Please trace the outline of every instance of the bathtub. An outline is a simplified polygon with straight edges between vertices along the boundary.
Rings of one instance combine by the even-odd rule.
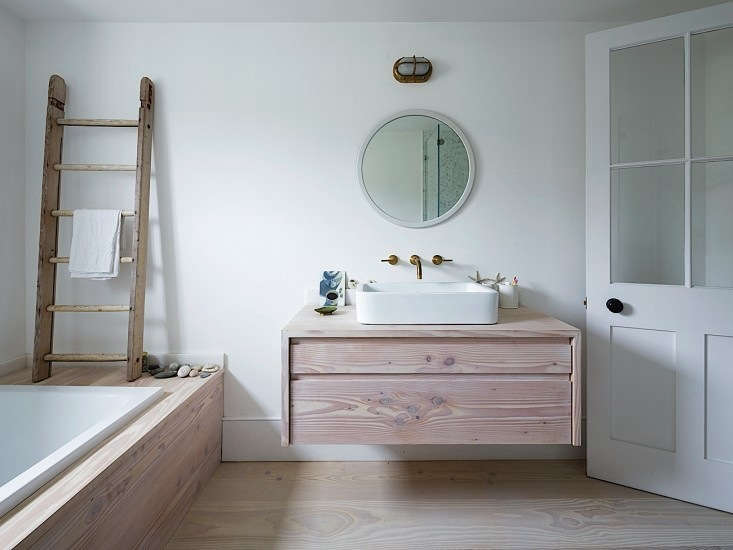
[[[164,391],[160,387],[54,386],[7,385],[0,387],[0,517],[7,512],[107,437],[127,423],[161,396]]]

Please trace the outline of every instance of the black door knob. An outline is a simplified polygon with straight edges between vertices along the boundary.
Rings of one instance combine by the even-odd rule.
[[[618,313],[622,312],[624,307],[623,302],[616,298],[611,298],[607,300],[606,305],[607,309],[613,313]]]

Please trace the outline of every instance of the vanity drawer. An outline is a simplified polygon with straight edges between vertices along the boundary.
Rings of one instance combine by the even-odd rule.
[[[479,373],[556,373],[569,374],[571,370],[571,348],[569,339],[565,337],[552,338],[532,337],[502,338],[299,338],[290,340],[290,370],[292,374],[323,373],[361,374],[438,373],[474,374]]]
[[[290,383],[290,437],[293,444],[516,444],[521,443],[544,444],[567,444],[571,442],[571,388],[569,376],[560,374],[522,375],[304,375],[293,378]]]

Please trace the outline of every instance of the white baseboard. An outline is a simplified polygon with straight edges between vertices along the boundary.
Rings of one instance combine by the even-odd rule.
[[[30,365],[31,359],[30,355],[25,354],[6,362],[0,364],[0,376],[22,369]]]
[[[585,449],[564,445],[348,445],[309,445],[280,447],[280,419],[259,419],[223,418],[222,461],[390,461],[413,460],[475,460],[498,459],[576,459],[585,457]]]

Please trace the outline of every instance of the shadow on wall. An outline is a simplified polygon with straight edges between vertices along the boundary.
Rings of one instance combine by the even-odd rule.
[[[172,183],[170,178],[171,168],[169,145],[170,126],[164,110],[158,110],[155,116],[153,145],[154,185],[158,214],[158,240],[160,247],[160,268],[152,271],[160,276],[152,280],[148,279],[148,289],[159,283],[163,286],[160,292],[165,321],[163,330],[166,338],[166,350],[181,350],[181,338],[180,317],[178,308],[179,299],[175,251],[177,246],[173,222],[174,214],[172,209],[173,199]],[[166,91],[164,83],[156,82],[156,103],[163,103]]]

